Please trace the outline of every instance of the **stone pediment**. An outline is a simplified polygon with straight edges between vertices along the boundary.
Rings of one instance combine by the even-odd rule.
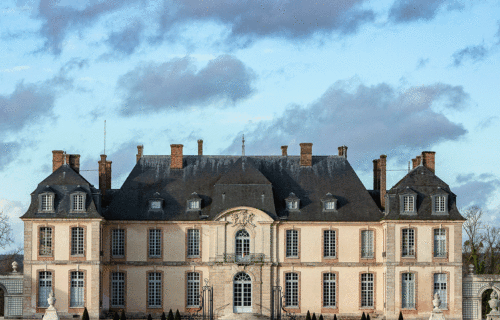
[[[250,228],[255,227],[259,223],[271,223],[274,221],[269,215],[262,211],[254,208],[246,207],[238,207],[226,210],[217,216],[214,220],[217,221],[225,221],[229,222],[232,227],[237,227],[244,228],[248,227]]]

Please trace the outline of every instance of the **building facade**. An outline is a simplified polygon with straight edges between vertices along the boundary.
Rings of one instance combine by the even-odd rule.
[[[339,155],[313,156],[311,143],[302,143],[300,156],[288,156],[286,146],[282,147],[282,156],[203,156],[201,139],[198,143],[198,155],[183,155],[183,145],[171,145],[171,156],[143,156],[143,146],[138,146],[137,163],[120,189],[111,189],[111,163],[103,154],[99,163],[99,188],[95,188],[79,174],[79,156],[53,151],[53,173],[40,183],[32,194],[32,203],[22,218],[25,226],[24,296],[24,317],[42,317],[50,290],[54,290],[60,315],[67,318],[81,313],[86,306],[92,319],[105,317],[109,312],[125,310],[129,317],[143,317],[178,308],[182,313],[196,312],[200,306],[200,290],[207,282],[213,289],[215,315],[219,318],[236,319],[243,313],[271,315],[271,288],[281,285],[286,312],[323,314],[327,319],[334,315],[358,317],[364,312],[375,318],[396,319],[401,311],[406,318],[421,319],[430,317],[434,292],[440,294],[445,318],[462,319],[462,217],[456,208],[456,197],[447,185],[435,175],[434,152],[424,152],[413,161],[413,168],[392,189],[386,190],[386,156],[374,161],[374,190],[365,188],[347,160],[347,146],[339,147]]]

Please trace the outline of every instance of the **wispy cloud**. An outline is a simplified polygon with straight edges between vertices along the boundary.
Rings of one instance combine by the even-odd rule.
[[[489,173],[477,175],[473,173],[459,175],[457,177],[457,183],[461,183],[458,187],[454,187],[453,191],[457,196],[457,202],[460,208],[471,205],[477,205],[485,209],[493,194],[497,191],[500,186],[500,179]]]
[[[0,70],[0,72],[4,72],[9,73],[21,71],[25,70],[30,69],[30,66],[25,65],[23,66],[18,66],[8,69],[6,69]]]
[[[456,67],[461,66],[464,60],[468,60],[474,62],[482,61],[488,56],[489,50],[483,45],[477,45],[475,46],[469,46],[463,49],[458,51],[453,54],[453,65]]]
[[[458,1],[450,0],[414,0],[410,1],[406,0],[396,0],[390,8],[389,19],[390,20],[396,23],[406,23],[421,20],[432,20],[443,8],[448,11],[461,9],[462,5]]]

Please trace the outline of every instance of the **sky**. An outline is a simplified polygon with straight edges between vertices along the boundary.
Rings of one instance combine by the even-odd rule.
[[[281,155],[280,145],[289,145],[289,155],[299,155],[301,142],[313,142],[313,155],[336,155],[339,146],[348,145],[347,158],[368,190],[373,188],[372,161],[384,153],[388,157],[387,188],[392,187],[407,171],[409,161],[423,151],[436,151],[436,174],[449,185],[457,197],[458,206],[480,205],[485,211],[485,222],[500,227],[500,169],[498,165],[500,126],[500,2],[491,0],[324,0],[281,1],[248,0],[2,0],[0,4],[0,190],[0,210],[10,217],[16,243],[6,251],[23,244],[23,223],[19,218],[27,209],[31,200],[30,194],[52,170],[52,149],[81,155],[82,176],[98,187],[97,162],[104,150],[112,162],[112,188],[119,188],[134,165],[138,145],[143,143],[145,155],[170,154],[170,144],[184,144],[184,154],[197,154],[197,139],[204,139],[204,155],[240,155],[243,133],[247,155]]]

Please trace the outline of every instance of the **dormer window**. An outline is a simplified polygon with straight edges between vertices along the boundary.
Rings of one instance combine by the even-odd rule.
[[[159,200],[152,200],[150,203],[150,209],[154,210],[158,210],[161,209],[161,201]]]
[[[80,186],[78,186],[78,187],[70,196],[70,212],[76,213],[77,212],[85,212],[86,210],[85,203],[86,205],[86,194]]]
[[[55,194],[51,188],[48,185],[40,192],[39,197],[39,212],[43,212],[45,213],[50,212],[54,212],[54,204]]]
[[[405,197],[404,195],[404,207],[403,211],[406,213],[413,212],[414,210],[414,197],[410,195],[406,195]]]
[[[188,209],[193,210],[201,209],[200,208],[200,201],[194,200],[190,200],[188,203]]]
[[[431,194],[432,202],[432,214],[448,214],[448,195],[445,191],[438,187],[438,191],[432,195]]]
[[[336,211],[337,209],[337,200],[331,193],[327,193],[325,197],[321,200],[323,204],[323,211],[325,212]]]
[[[289,196],[285,199],[286,203],[286,207],[288,211],[299,211],[299,199],[292,191]]]
[[[159,192],[155,192],[152,198],[150,198],[149,203],[149,210],[152,211],[161,211],[163,207],[163,200]]]
[[[417,214],[416,204],[417,197],[417,193],[408,187],[407,187],[405,191],[400,195],[400,214],[413,215]]]
[[[195,192],[193,192],[189,198],[187,200],[187,210],[190,211],[200,211],[201,209],[201,199],[197,193]]]

